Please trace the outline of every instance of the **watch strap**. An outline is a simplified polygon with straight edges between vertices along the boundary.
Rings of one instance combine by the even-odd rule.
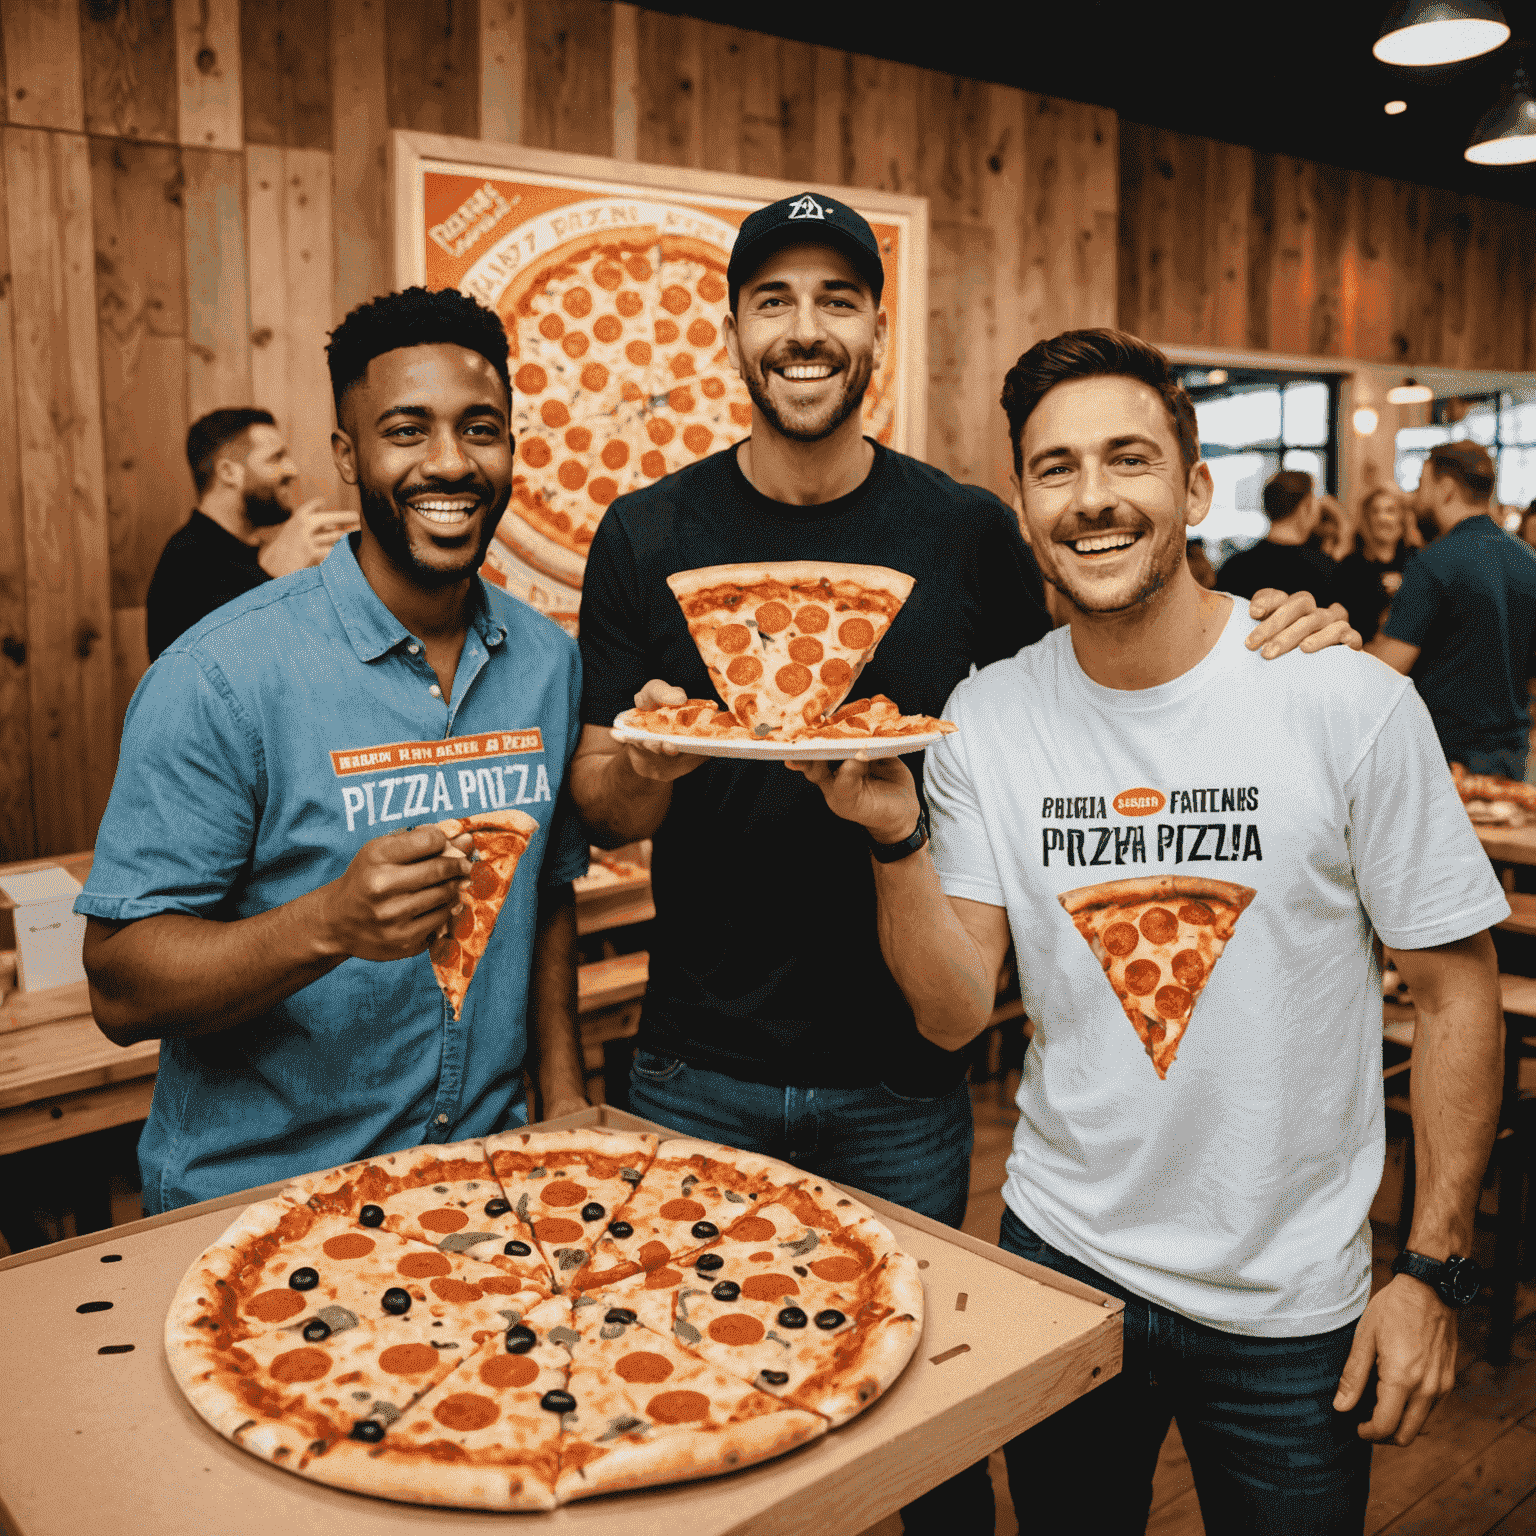
[[[889,844],[877,842],[872,838],[868,839],[870,852],[876,862],[891,863],[899,861],[918,851],[928,841],[929,829],[927,806],[920,806],[918,819],[914,832],[900,842]]]
[[[1475,1300],[1480,1289],[1481,1271],[1474,1261],[1452,1254],[1443,1262],[1405,1249],[1392,1263],[1392,1274],[1405,1274],[1431,1287],[1450,1306],[1463,1307]]]

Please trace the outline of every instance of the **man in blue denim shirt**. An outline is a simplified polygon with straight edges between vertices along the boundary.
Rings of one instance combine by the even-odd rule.
[[[511,494],[512,448],[506,338],[496,317],[462,295],[413,289],[358,308],[335,333],[328,350],[340,429],[332,438],[341,475],[360,489],[363,527],[318,567],[263,586],[212,614],[170,647],[141,683],[127,718],[118,773],[79,910],[89,918],[84,955],[96,1019],[115,1043],[163,1039],[154,1103],[139,1150],[149,1213],[368,1155],[492,1132],[527,1120],[521,1067],[531,1057],[547,1116],[584,1105],[575,1019],[574,911],[569,882],[586,871],[586,844],[560,793],[579,730],[580,667],[574,643],[552,623],[483,582],[476,572]],[[425,949],[455,914],[469,870],[466,836],[451,845],[434,821],[514,805],[538,821],[457,1019],[439,988]]]

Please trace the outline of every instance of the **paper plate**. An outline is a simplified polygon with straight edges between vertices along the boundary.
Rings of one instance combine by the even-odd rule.
[[[775,761],[844,760],[861,756],[871,760],[914,753],[942,739],[946,733],[939,731],[896,737],[872,737],[797,741],[722,739],[655,733],[640,729],[630,722],[633,711],[625,711],[616,718],[612,729],[617,740],[639,744],[666,744],[684,752],[699,756]]]

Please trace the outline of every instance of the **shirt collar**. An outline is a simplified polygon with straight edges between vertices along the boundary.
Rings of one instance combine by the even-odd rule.
[[[381,601],[360,569],[350,536],[338,540],[320,568],[321,578],[360,661],[371,662],[412,639],[408,631]],[[507,627],[492,611],[482,580],[477,580],[471,589],[471,612],[468,623],[489,649],[501,644],[507,636]]]

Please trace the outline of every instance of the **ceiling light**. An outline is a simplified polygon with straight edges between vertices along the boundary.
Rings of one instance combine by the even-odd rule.
[[[1466,160],[1483,165],[1514,165],[1536,161],[1536,107],[1525,72],[1523,67],[1516,69],[1513,81],[1505,85],[1494,105],[1477,125],[1464,152]]]
[[[1355,432],[1362,436],[1370,436],[1375,432],[1379,423],[1379,415],[1375,409],[1367,406],[1356,409],[1353,414],[1352,420]]]
[[[1228,382],[1228,372],[1223,369],[1217,368],[1208,371],[1206,382],[1211,385],[1219,385]]]
[[[1384,112],[1388,115],[1399,115],[1407,111],[1407,103],[1399,98],[1388,102],[1384,106]]]
[[[1491,0],[1397,0],[1388,13],[1372,52],[1381,62],[1391,65],[1423,67],[1449,64],[1481,55],[1501,46],[1511,34],[1498,5]]]
[[[1431,402],[1434,398],[1433,390],[1428,386],[1418,384],[1413,378],[1406,378],[1403,384],[1389,390],[1386,397],[1388,402],[1395,405],[1419,404]]]

